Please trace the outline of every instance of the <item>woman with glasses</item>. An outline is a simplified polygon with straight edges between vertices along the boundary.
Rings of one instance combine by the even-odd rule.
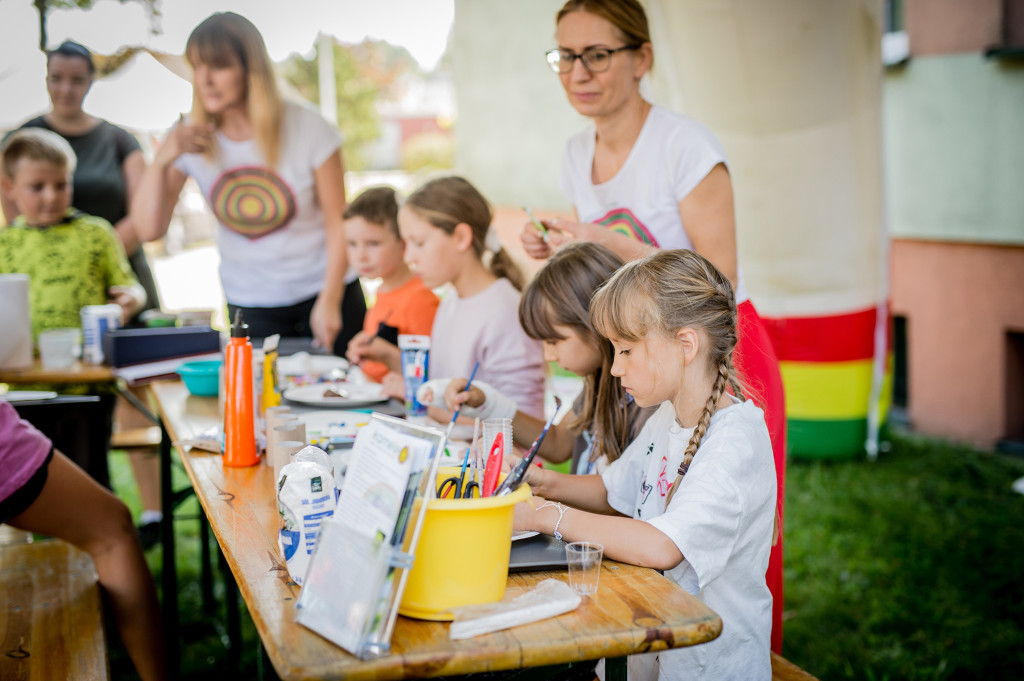
[[[547,236],[528,222],[520,236],[526,251],[534,258],[546,258],[571,239],[593,241],[608,247],[627,261],[645,256],[658,248],[686,248],[696,251],[715,264],[731,281],[737,294],[739,339],[734,358],[747,392],[764,408],[773,446],[777,476],[779,524],[781,533],[785,472],[785,417],[783,389],[777,359],[765,326],[748,297],[738,263],[732,186],[723,146],[707,128],[695,120],[650,103],[640,94],[640,80],[652,68],[654,56],[646,14],[637,0],[568,0],[556,15],[557,48],[546,53],[548,63],[558,75],[570,104],[593,123],[568,141],[563,156],[560,185],[572,204],[578,221],[562,220],[547,222]],[[772,551],[766,580],[774,596],[772,649],[781,651],[783,590],[781,534]]]

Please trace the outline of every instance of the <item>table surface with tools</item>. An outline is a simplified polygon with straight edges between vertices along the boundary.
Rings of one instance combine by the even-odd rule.
[[[177,446],[180,457],[229,566],[271,662],[282,679],[400,679],[445,676],[546,666],[693,645],[714,639],[721,631],[721,619],[701,602],[654,570],[604,560],[598,594],[586,597],[576,610],[553,618],[473,638],[454,641],[448,635],[449,624],[398,617],[388,656],[361,661],[295,621],[295,605],[300,589],[290,578],[277,546],[278,516],[271,468],[263,463],[247,468],[224,468],[219,455]],[[157,381],[150,387],[171,442],[180,442],[221,423],[216,398],[191,396],[179,381]],[[567,579],[564,571],[509,574],[508,589],[520,591],[550,577]]]

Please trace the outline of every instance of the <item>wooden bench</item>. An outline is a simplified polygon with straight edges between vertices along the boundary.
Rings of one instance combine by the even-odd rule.
[[[131,449],[156,448],[160,443],[161,437],[160,428],[157,426],[134,428],[112,432],[111,439],[111,449]]]
[[[818,681],[816,678],[782,657],[774,653],[771,654],[772,677],[773,681]]]
[[[103,623],[101,597],[93,562],[89,555],[60,540],[51,539],[30,543],[0,545],[0,679],[34,681],[48,679],[109,679],[106,639]]]

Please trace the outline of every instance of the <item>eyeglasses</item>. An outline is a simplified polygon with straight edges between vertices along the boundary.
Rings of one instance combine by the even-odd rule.
[[[577,53],[564,49],[553,49],[545,53],[547,62],[555,73],[564,74],[570,72],[576,59],[580,59],[586,69],[591,73],[598,73],[606,71],[610,68],[612,55],[617,52],[638,49],[643,43],[628,45],[616,48],[594,47],[588,47],[581,53]]]

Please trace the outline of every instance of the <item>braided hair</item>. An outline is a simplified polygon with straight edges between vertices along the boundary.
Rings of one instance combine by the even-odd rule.
[[[684,453],[675,479],[666,499],[668,505],[697,452],[722,395],[728,389],[739,399],[745,399],[731,358],[737,342],[737,310],[734,291],[729,281],[709,260],[689,249],[660,250],[645,258],[628,263],[596,292],[591,302],[590,314],[593,327],[605,337],[636,343],[653,332],[673,337],[678,329],[686,327],[702,330],[707,338],[707,368],[715,374],[713,387]]]

